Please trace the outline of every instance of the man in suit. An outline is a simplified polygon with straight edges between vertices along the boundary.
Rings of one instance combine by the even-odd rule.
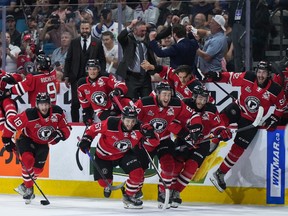
[[[150,74],[141,67],[141,63],[145,60],[149,61],[151,64],[156,65],[156,61],[153,52],[149,49],[147,41],[148,39],[146,32],[147,32],[147,28],[145,22],[134,19],[129,26],[122,30],[118,36],[118,43],[122,46],[123,52],[123,58],[119,65],[117,69],[116,74],[120,76],[124,79],[126,84],[128,88],[128,92],[126,96],[136,100],[140,97],[148,96],[152,92],[151,79]]]
[[[72,122],[79,122],[79,113],[80,105],[77,94],[77,81],[82,77],[86,77],[86,64],[89,59],[98,59],[101,67],[101,72],[105,72],[106,68],[106,61],[102,44],[101,40],[95,38],[91,36],[91,27],[90,23],[86,21],[82,21],[80,25],[80,34],[81,36],[77,38],[72,40],[67,52],[67,56],[65,60],[64,75],[65,83],[68,88],[71,86],[71,96],[72,94],[71,103],[71,112]]]
[[[190,39],[186,38],[186,31],[184,26],[180,24],[174,24],[172,28],[172,35],[175,41],[173,45],[166,49],[162,49],[158,44],[156,40],[157,34],[156,32],[151,32],[149,36],[150,40],[150,46],[151,48],[155,53],[158,57],[170,57],[170,65],[172,68],[176,68],[181,65],[189,65],[194,71],[195,67],[195,58],[196,52],[199,47],[197,41],[194,39]]]

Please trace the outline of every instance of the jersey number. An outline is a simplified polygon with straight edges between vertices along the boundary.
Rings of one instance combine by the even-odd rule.
[[[56,102],[56,98],[57,92],[56,87],[54,82],[50,82],[52,83],[48,83],[47,86],[47,92],[50,96],[52,104],[54,102]]]

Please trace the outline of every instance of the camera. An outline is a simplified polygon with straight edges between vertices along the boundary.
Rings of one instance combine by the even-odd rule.
[[[55,25],[59,25],[60,23],[59,19],[55,18],[52,18],[51,20],[51,24]]]

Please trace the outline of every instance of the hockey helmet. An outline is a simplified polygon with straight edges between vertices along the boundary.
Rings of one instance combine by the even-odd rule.
[[[46,54],[38,54],[36,58],[37,68],[41,70],[49,70],[51,65],[51,61],[50,57],[45,55]]]
[[[95,59],[89,59],[87,62],[86,67],[87,72],[88,70],[88,68],[91,67],[97,67],[100,71],[101,69],[100,65],[99,60]]]
[[[122,115],[121,113],[122,118],[137,118],[138,114],[135,108],[130,106],[125,106],[122,111]]]
[[[156,93],[157,95],[161,93],[161,91],[165,90],[170,91],[173,93],[173,90],[169,83],[165,81],[163,81],[159,82],[156,86]]]
[[[50,104],[51,102],[51,100],[49,94],[45,92],[46,93],[38,93],[36,97],[36,104],[38,105],[40,103],[46,103]]]
[[[260,61],[257,66],[256,72],[256,74],[259,69],[262,70],[266,70],[268,73],[268,75],[270,78],[272,70],[272,66],[271,66],[270,62],[266,61]]]
[[[196,99],[198,95],[200,95],[204,97],[208,98],[209,94],[209,92],[204,86],[200,85],[196,85],[193,89],[193,98]]]

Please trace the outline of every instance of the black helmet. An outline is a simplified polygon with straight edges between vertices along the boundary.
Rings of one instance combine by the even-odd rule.
[[[130,106],[125,106],[122,111],[122,118],[137,118],[138,114],[135,108]]]
[[[209,92],[205,87],[200,85],[196,85],[193,89],[193,98],[196,99],[198,95],[200,95],[204,97],[208,98],[209,94]]]
[[[37,68],[41,70],[49,70],[51,65],[51,61],[50,57],[45,55],[46,54],[41,54],[37,55],[36,61],[37,65]]]
[[[97,67],[100,71],[101,69],[100,64],[98,60],[94,59],[89,59],[87,62],[86,66],[86,70],[88,70],[88,67]]]
[[[162,81],[158,83],[156,87],[156,93],[157,95],[161,93],[161,91],[166,90],[171,91],[173,94],[173,90],[169,83],[165,81]]]
[[[265,70],[268,72],[268,76],[271,76],[271,66],[270,62],[266,61],[260,61],[257,66],[256,72],[257,74],[258,69]]]
[[[38,105],[40,103],[46,103],[50,104],[51,102],[51,100],[49,94],[45,92],[46,93],[38,93],[36,97],[36,104]]]

